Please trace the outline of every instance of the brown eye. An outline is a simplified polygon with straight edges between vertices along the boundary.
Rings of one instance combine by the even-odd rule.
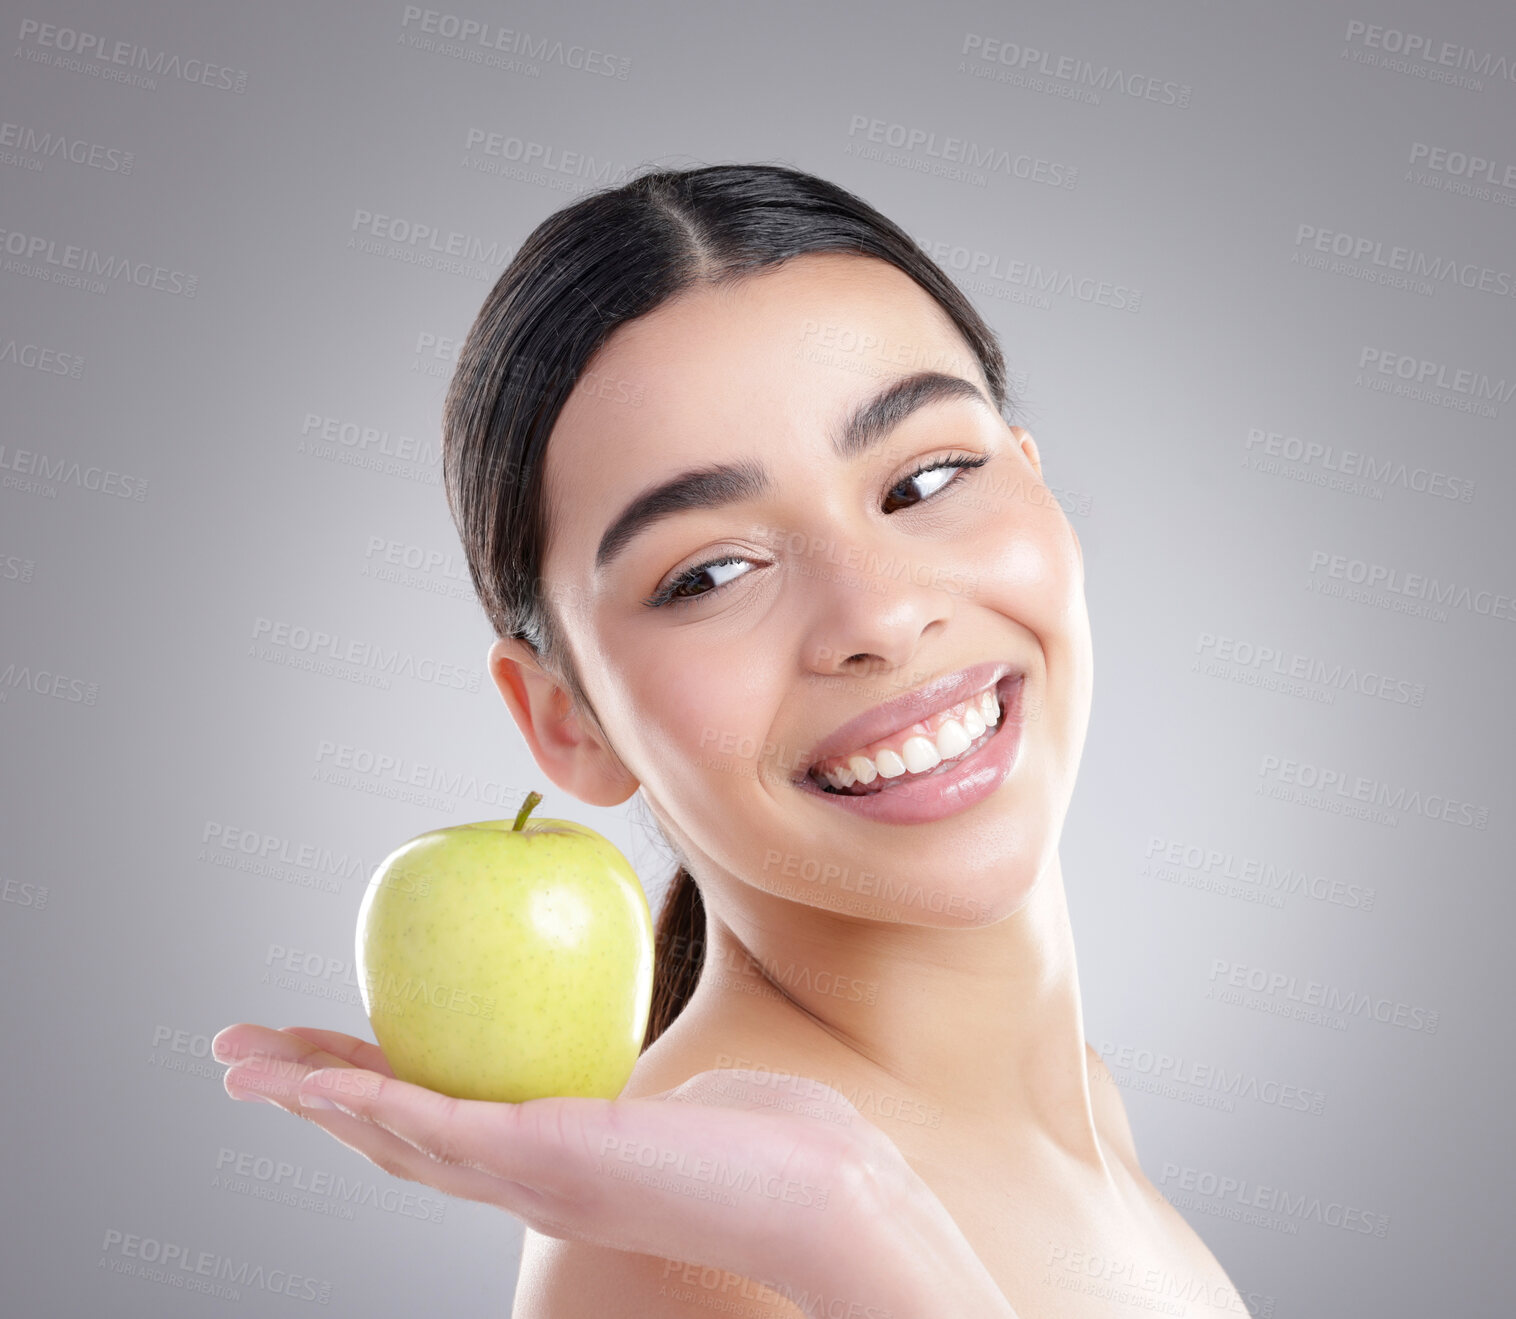
[[[736,573],[719,571],[734,565],[747,564],[747,560],[729,555],[693,566],[669,581],[644,603],[652,607],[660,607],[666,604],[694,600],[710,594],[724,586]],[[701,577],[711,577],[716,583],[707,590],[691,589],[698,587]]]
[[[888,492],[883,511],[889,513],[910,507],[931,498],[954,481],[952,477],[938,477],[938,473],[946,473],[979,467],[988,461],[988,455],[954,455],[947,458],[933,460],[918,467]],[[897,492],[908,492],[897,500]]]

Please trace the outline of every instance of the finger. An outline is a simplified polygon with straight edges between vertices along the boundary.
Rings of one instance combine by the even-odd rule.
[[[311,1027],[298,1026],[281,1028],[281,1033],[302,1038],[356,1067],[390,1076],[395,1074],[381,1049],[375,1044],[343,1033]]]
[[[836,1124],[784,1112],[675,1104],[664,1101],[547,1098],[507,1104],[451,1098],[401,1081],[348,1069],[314,1073],[301,1084],[301,1093],[318,1093],[398,1135],[442,1164],[487,1172],[540,1193],[538,1216],[516,1210],[536,1230],[624,1250],[678,1258],[751,1276],[781,1277],[798,1266],[813,1267],[860,1228],[860,1215],[884,1213],[882,1189],[891,1179],[873,1168],[864,1146]]]
[[[502,1177],[482,1160],[481,1151],[443,1141],[435,1147],[420,1146],[375,1119],[360,1100],[383,1084],[413,1092],[412,1102],[433,1102],[444,1107],[464,1102],[382,1075],[351,1068],[331,1068],[320,1074],[316,1083],[292,1086],[286,1098],[290,1106],[386,1171],[404,1179],[422,1182],[452,1195],[496,1205],[530,1221],[541,1216],[542,1198],[535,1190]],[[510,1106],[479,1103],[479,1107],[505,1108]]]
[[[243,1024],[218,1036],[213,1048],[232,1065],[223,1081],[229,1094],[238,1099],[254,1093],[311,1122],[395,1177],[432,1186],[450,1195],[493,1203],[513,1210],[521,1196],[502,1191],[501,1179],[466,1168],[453,1168],[440,1164],[387,1129],[334,1108],[309,1108],[300,1103],[300,1082],[315,1069],[354,1072],[352,1064],[301,1035]],[[363,1042],[336,1033],[312,1031],[316,1036],[335,1036],[332,1042],[341,1050]]]
[[[219,1032],[212,1043],[212,1051],[217,1060],[231,1065],[224,1079],[225,1089],[236,1098],[251,1090],[276,1100],[292,1101],[300,1081],[313,1068],[350,1068],[353,1064],[306,1039],[269,1028],[243,1023]]]
[[[347,1067],[313,1071],[296,1087],[295,1102],[314,1107],[336,1106],[340,1110],[389,1132],[441,1166],[470,1168],[513,1181],[503,1168],[487,1161],[489,1146],[509,1137],[518,1105],[460,1100],[420,1086],[366,1070]]]
[[[211,1054],[217,1061],[232,1064],[272,1052],[291,1055],[296,1046],[294,1037],[287,1037],[280,1031],[254,1023],[243,1022],[224,1028],[211,1040]]]

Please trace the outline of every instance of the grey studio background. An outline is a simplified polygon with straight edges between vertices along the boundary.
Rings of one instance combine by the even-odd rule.
[[[4,5],[0,96],[0,706],[6,1147],[0,1263],[7,1315],[509,1313],[520,1227],[503,1212],[395,1180],[290,1115],[226,1100],[208,1039],[238,1019],[368,1032],[352,968],[353,921],[370,869],[394,846],[428,827],[513,813],[528,789],[619,843],[658,900],[672,866],[636,809],[588,809],[544,783],[484,671],[488,641],[439,484],[439,409],[457,346],[501,265],[548,212],[644,163],[788,162],[850,186],[912,232],[960,280],[998,331],[1052,484],[1084,545],[1098,672],[1088,747],[1062,844],[1090,1038],[1122,1087],[1146,1171],[1209,1243],[1259,1316],[1508,1314],[1511,870],[1512,440],[1516,408],[1516,16],[1508,5],[1146,3],[706,6],[99,3]],[[192,1290],[168,1247],[215,1257],[219,1294]],[[1156,1290],[1116,1279],[1133,1309],[1182,1314]]]

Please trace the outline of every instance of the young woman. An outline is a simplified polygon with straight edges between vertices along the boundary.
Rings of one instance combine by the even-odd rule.
[[[973,306],[903,231],[851,193],[802,172],[764,165],[652,172],[569,205],[536,228],[490,294],[464,346],[445,412],[446,492],[495,633],[489,668],[542,773],[581,802],[612,807],[639,793],[682,863],[659,918],[657,984],[647,1048],[619,1101],[454,1102],[394,1080],[375,1047],[331,1032],[236,1025],[217,1038],[232,1094],[272,1097],[397,1174],[507,1207],[527,1222],[516,1319],[598,1315],[1114,1315],[1173,1301],[1190,1317],[1246,1312],[1219,1263],[1143,1174],[1117,1089],[1085,1036],[1058,843],[1088,726],[1093,666],[1080,542],[1046,485],[1038,446],[1012,416],[1001,350]],[[759,1174],[712,1179],[710,1166]]]

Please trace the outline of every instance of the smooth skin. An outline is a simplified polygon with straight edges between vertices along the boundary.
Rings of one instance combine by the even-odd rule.
[[[594,710],[582,712],[521,641],[496,641],[489,670],[544,775],[578,800],[610,808],[638,793],[700,882],[708,918],[707,965],[691,1004],[639,1061],[617,1109],[722,1069],[773,1070],[823,1083],[855,1107],[849,1132],[878,1128],[906,1170],[873,1145],[866,1160],[892,1209],[839,1236],[790,1205],[779,1227],[795,1260],[819,1259],[783,1282],[862,1300],[857,1278],[828,1279],[826,1262],[840,1255],[916,1276],[891,1281],[893,1314],[1075,1316],[1149,1313],[1153,1295],[1181,1299],[1192,1318],[1242,1312],[1226,1272],[1142,1172],[1117,1088],[1085,1037],[1058,844],[1088,726],[1094,671],[1079,540],[1045,482],[1035,440],[997,414],[974,356],[936,303],[903,272],[871,257],[810,253],[724,289],[696,288],[618,330],[594,359],[595,374],[631,388],[574,391],[556,425],[546,459],[551,528],[542,576]],[[906,826],[870,822],[792,783],[807,748],[851,718],[934,678],[990,659],[1025,669],[1023,740],[1011,776],[985,801],[936,821]],[[595,1245],[592,1232],[545,1232],[528,1221],[514,1319],[732,1314],[792,1319],[807,1310],[760,1287],[720,1285],[678,1265],[701,1257],[679,1243]],[[686,469],[737,461],[764,466],[769,487],[755,499],[663,518],[597,571],[594,548],[633,494]],[[831,440],[843,417],[891,380],[927,368],[976,383],[986,400],[937,399],[908,415],[867,451],[839,458]],[[735,559],[687,581],[691,599],[654,609],[646,599],[692,566]],[[1094,1256],[1132,1282],[1126,1302],[1083,1268]],[[908,482],[917,466],[967,454],[989,458],[979,469],[942,468]],[[273,1052],[298,1047],[265,1033],[247,1040]]]
[[[571,1238],[616,1260],[646,1261],[656,1255],[696,1266],[729,1289],[768,1279],[765,1296],[842,1297],[857,1312],[927,1319],[936,1314],[1017,1318],[947,1213],[883,1134],[840,1095],[808,1079],[735,1069],[704,1072],[666,1093],[635,1099],[540,1099],[518,1104],[459,1100],[396,1079],[378,1046],[348,1035],[307,1027],[269,1029],[242,1022],[217,1033],[214,1057],[230,1065],[224,1084],[234,1100],[265,1100],[312,1121],[391,1175],[508,1210],[546,1239]],[[645,1307],[635,1292],[611,1309],[590,1311],[562,1290],[546,1303],[549,1313],[664,1314],[679,1311]]]

